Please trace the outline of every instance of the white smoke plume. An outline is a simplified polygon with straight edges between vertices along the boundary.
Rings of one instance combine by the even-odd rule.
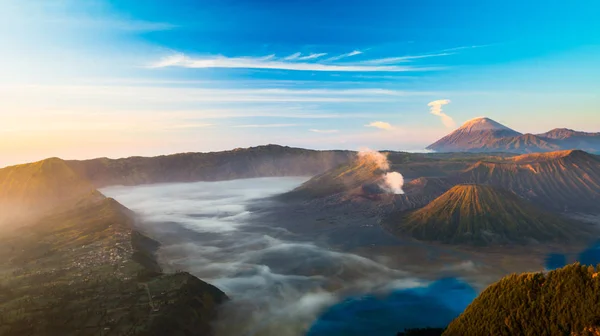
[[[403,175],[397,172],[389,172],[384,175],[384,189],[392,193],[397,194],[404,194],[404,191],[402,189],[404,182],[404,180]]]
[[[375,163],[380,169],[385,171],[389,170],[390,166],[389,167],[389,162],[386,155],[374,150],[367,148],[361,148],[358,153],[358,157],[360,161],[369,161]]]
[[[367,148],[362,148],[358,153],[359,160],[367,160],[373,162],[382,170],[387,172],[383,175],[383,179],[380,185],[380,187],[388,192],[396,194],[404,194],[402,188],[404,183],[404,179],[401,173],[395,172],[388,172],[390,169],[390,164],[388,160],[387,155]]]
[[[442,111],[442,106],[445,105],[449,104],[451,101],[447,99],[442,99],[440,100],[436,100],[429,103],[427,104],[430,108],[430,113],[432,114],[440,117],[444,125],[449,128],[453,128],[457,126],[453,119]]]

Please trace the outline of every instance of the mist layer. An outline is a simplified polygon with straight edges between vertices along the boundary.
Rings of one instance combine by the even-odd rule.
[[[105,188],[102,192],[124,204],[139,215],[138,227],[162,243],[157,257],[165,271],[185,270],[223,290],[232,300],[222,308],[221,319],[215,325],[218,335],[302,335],[310,330],[310,335],[324,335],[334,332],[328,327],[332,308],[340,312],[339,304],[352,308],[337,317],[349,317],[346,323],[351,323],[355,306],[342,304],[350,298],[372,295],[391,298],[368,302],[370,307],[383,313],[362,326],[367,327],[387,323],[389,328],[422,325],[410,321],[410,315],[406,315],[406,321],[399,323],[397,316],[411,309],[396,310],[401,306],[409,308],[417,301],[424,301],[434,311],[443,311],[446,316],[458,314],[462,308],[450,309],[434,295],[417,293],[443,293],[444,289],[433,283],[416,278],[401,269],[392,268],[379,262],[356,254],[334,249],[306,237],[292,233],[279,226],[262,223],[256,209],[282,206],[266,197],[289,191],[304,182],[306,178],[265,178],[216,182],[205,182]],[[468,285],[463,284],[467,290],[466,301],[472,300]]]

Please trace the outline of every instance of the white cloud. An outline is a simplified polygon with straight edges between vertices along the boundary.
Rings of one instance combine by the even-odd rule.
[[[452,55],[455,53],[438,53],[436,54],[429,54],[409,56],[391,57],[378,59],[368,60],[360,62],[360,64],[373,65],[396,64],[394,63],[408,62],[415,59],[420,59],[434,57],[438,57]]]
[[[230,89],[182,87],[119,85],[21,85],[17,86],[0,86],[0,94],[7,97],[2,101],[7,110],[11,104],[44,106],[48,104],[56,104],[62,101],[86,101],[88,105],[98,104],[102,101],[115,103],[120,102],[125,102],[139,106],[143,104],[160,103],[228,102],[337,102],[384,102],[397,101],[399,97],[424,96],[431,96],[440,93],[434,92],[408,91],[381,89],[319,89],[255,88]],[[42,101],[47,99],[48,103]]]
[[[333,129],[329,130],[311,129],[310,129],[311,132],[325,134],[330,134],[337,133],[340,131],[338,130]]]
[[[308,55],[302,56],[301,52],[297,52],[284,58],[282,59],[285,60],[289,60],[287,61],[296,60],[311,60],[319,58],[324,56],[328,54],[326,53],[312,53]]]
[[[326,53],[313,53],[306,56],[304,56],[297,58],[300,60],[310,60],[319,58],[324,56],[328,54]]]
[[[153,68],[160,68],[172,66],[175,66],[182,62],[186,60],[185,54],[178,53],[163,58],[159,61],[150,66]]]
[[[437,70],[440,68],[391,65],[361,64],[336,64],[313,62],[294,62],[297,60],[310,60],[316,58],[318,54],[311,54],[303,58],[297,53],[282,59],[277,59],[271,55],[264,57],[240,57],[214,56],[193,58],[180,54],[171,55],[149,65],[148,68],[182,67],[185,68],[232,68],[255,69],[271,69],[301,71],[319,71],[352,72],[393,72],[426,71]],[[326,60],[328,62],[340,58],[331,58]],[[344,57],[349,57],[351,53]]]
[[[390,124],[391,123],[380,121],[374,121],[364,126],[367,127],[371,127],[378,128],[384,130],[393,130],[396,128]]]
[[[297,52],[284,58],[284,60],[294,60],[298,59],[301,55],[301,53],[299,52]]]
[[[432,114],[440,117],[444,125],[448,128],[452,128],[456,127],[456,125],[453,119],[442,111],[442,106],[445,105],[449,104],[451,101],[447,99],[443,99],[439,100],[435,100],[427,104],[430,108],[430,113]]]
[[[344,54],[343,54],[329,58],[325,61],[333,61],[338,60],[344,58],[350,57],[362,54],[363,53],[362,51],[354,50],[354,51]]]
[[[251,124],[247,125],[237,125],[232,127],[241,128],[273,128],[290,127],[297,126],[297,124]]]

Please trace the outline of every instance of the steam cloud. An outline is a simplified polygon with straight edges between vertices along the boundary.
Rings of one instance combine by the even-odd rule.
[[[389,162],[386,155],[374,150],[367,148],[361,148],[358,153],[359,160],[363,161],[372,162],[376,164],[378,168],[384,171],[390,170]]]
[[[396,172],[386,172],[383,176],[380,186],[383,189],[388,192],[396,194],[404,194],[402,189],[404,182],[404,178],[400,173]],[[384,171],[390,171],[390,164],[388,159],[386,155],[377,151],[367,148],[362,148],[358,153],[359,160],[366,160],[375,163],[378,167],[380,169]]]
[[[384,177],[385,189],[390,192],[391,192],[395,194],[404,194],[404,191],[402,189],[404,183],[404,179],[402,175],[400,173],[396,172],[389,172],[384,175]]]
[[[430,108],[430,113],[432,114],[440,117],[444,125],[449,128],[453,128],[457,126],[456,125],[453,119],[442,111],[442,106],[445,105],[449,104],[451,101],[447,99],[444,99],[440,100],[436,100],[429,103],[427,104]]]

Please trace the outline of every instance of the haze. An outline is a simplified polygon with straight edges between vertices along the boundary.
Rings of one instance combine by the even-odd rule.
[[[451,14],[442,2],[415,4],[385,0],[374,3],[331,1],[325,5],[296,2],[234,1],[206,6],[182,0],[141,3],[133,1],[7,1],[2,1],[0,36],[5,46],[0,56],[0,167],[57,156],[68,160],[101,157],[151,156],[178,152],[223,150],[271,143],[317,149],[357,149],[362,146],[380,149],[422,149],[468,119],[483,115],[525,132],[538,133],[560,126],[589,132],[600,129],[599,101],[599,40],[598,3],[587,1],[580,7],[540,1],[482,4],[475,10],[467,3],[453,4]]]
[[[394,268],[365,257],[335,249],[310,237],[292,233],[284,228],[285,224],[274,226],[261,221],[260,213],[253,213],[253,206],[263,211],[277,205],[276,201],[263,198],[289,191],[301,184],[307,178],[262,178],[256,179],[180,184],[165,184],[130,187],[110,187],[101,190],[139,214],[138,228],[156,238],[162,245],[158,253],[161,266],[167,271],[187,271],[227,292],[233,301],[223,306],[216,335],[232,336],[237,335],[302,335],[322,312],[352,295],[360,296],[375,293],[380,296],[370,303],[362,298],[354,309],[347,311],[348,318],[334,323],[325,314],[308,335],[331,335],[345,328],[360,333],[363,327],[381,334],[393,334],[404,327],[443,326],[459,314],[474,297],[475,292],[469,285],[455,281],[433,282],[418,278],[399,268]],[[382,316],[363,325],[351,322],[356,310],[378,310]],[[437,317],[418,318],[415,314],[415,307],[419,307],[419,314],[426,312]]]

